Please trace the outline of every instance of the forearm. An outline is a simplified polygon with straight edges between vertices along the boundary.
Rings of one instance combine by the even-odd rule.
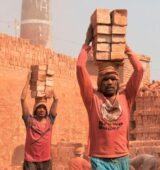
[[[27,78],[27,80],[21,94],[21,100],[25,100],[26,98],[29,86],[30,79],[31,75],[31,73],[29,71]]]
[[[53,101],[51,105],[50,112],[48,112],[54,116],[58,115],[57,114],[57,108],[58,102],[58,98],[54,97],[53,96]]]
[[[77,65],[77,71],[76,69],[78,83],[80,88],[82,97],[86,104],[89,102],[93,95],[93,90],[92,83],[90,79],[90,75],[89,75],[87,70],[86,67],[86,63],[88,55],[88,52],[90,48],[88,45],[83,45],[82,49],[81,50],[80,54],[78,58]]]
[[[28,90],[28,84],[27,82],[22,91],[21,98],[22,114],[25,115],[23,114],[28,114],[29,112],[28,106],[26,100],[26,98]]]
[[[26,83],[22,91],[21,95],[21,99],[22,113],[24,114],[28,114],[29,112],[28,106],[26,100],[28,90],[29,86],[30,78],[30,71],[28,74]]]
[[[143,72],[143,68],[142,65],[137,56],[135,53],[136,52],[133,52],[129,47],[126,49],[126,53],[128,56],[129,60],[133,67],[135,71],[139,71]]]
[[[27,103],[25,99],[23,99],[25,100],[21,99],[22,112],[23,116],[25,114],[29,114],[29,109]]]
[[[131,49],[127,49],[127,53],[126,53],[128,56],[129,60],[132,65],[134,69],[134,70],[127,83],[126,89],[126,93],[128,100],[128,102],[131,106],[133,102],[134,101],[136,96],[142,80],[143,76],[143,68],[141,63],[136,55]]]
[[[83,44],[82,48],[78,57],[77,64],[77,68],[80,67],[85,67],[87,60],[88,53],[90,49],[90,46],[85,44]]]

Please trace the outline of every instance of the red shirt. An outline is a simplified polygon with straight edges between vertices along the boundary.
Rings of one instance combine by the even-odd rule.
[[[55,118],[55,117],[51,115],[47,116],[45,126],[42,126],[42,124],[29,114],[28,115],[24,115],[23,118],[24,121],[26,126],[26,135],[25,150],[24,159],[27,161],[35,162],[39,162],[46,161],[51,159],[51,144],[52,126],[54,122]]]
[[[89,75],[85,66],[87,60],[87,56],[89,48],[89,46],[84,45],[80,53],[77,63],[77,77],[82,97],[89,116],[89,133],[90,151],[90,156],[106,158],[113,158],[128,155],[128,141],[129,119],[131,110],[131,106],[134,101],[142,79],[143,75],[143,69],[141,64],[134,53],[131,51],[132,56],[128,57],[134,69],[134,71],[131,76],[127,83],[126,88],[122,93],[118,94],[117,99],[121,107],[122,111],[121,115],[116,121],[108,122],[104,121],[101,111],[103,102],[105,103],[106,98],[100,93],[93,89]]]
[[[80,157],[74,157],[76,158],[72,158],[69,162],[69,170],[90,170],[91,168],[91,167],[90,163],[86,160]]]

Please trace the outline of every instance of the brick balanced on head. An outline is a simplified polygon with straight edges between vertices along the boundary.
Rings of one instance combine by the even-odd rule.
[[[31,68],[31,79],[30,83],[31,95],[32,98],[40,98],[44,97],[46,98],[50,98],[52,97],[53,87],[53,83],[54,71],[52,65],[32,65]]]
[[[113,60],[122,61],[124,58],[124,53],[126,44],[126,38],[127,18],[127,10],[125,9],[116,9],[112,11],[108,9],[96,9],[92,15],[91,18],[91,22],[93,29],[93,31],[94,39],[92,43],[93,45],[93,51],[94,59],[97,60]]]

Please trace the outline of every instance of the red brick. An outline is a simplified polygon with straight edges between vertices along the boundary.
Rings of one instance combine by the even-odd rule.
[[[110,52],[111,50],[110,44],[108,43],[96,43],[94,46],[94,51],[98,52],[99,51],[106,52]]]
[[[112,33],[112,37],[111,40],[112,38],[112,43],[125,43],[126,42],[126,38],[125,35],[113,34]]]
[[[115,43],[113,44],[112,42],[111,47],[111,51],[114,52],[119,52],[124,53],[126,45],[127,44],[121,43]]]
[[[53,97],[53,87],[49,86],[46,86],[45,91],[45,95],[48,99],[49,98]]]
[[[53,80],[46,80],[46,86],[50,86],[53,87]]]
[[[45,91],[41,90],[43,91],[39,90],[38,89],[36,96],[37,97],[45,97]]]
[[[120,26],[114,25],[112,27],[112,34],[126,34],[126,28],[128,27],[124,26]]]
[[[97,34],[95,38],[94,36],[94,43],[100,43],[104,42],[107,43],[111,43],[112,41],[112,39],[110,35],[101,34]]]
[[[110,60],[110,52],[96,52],[94,55],[95,60]]]
[[[125,9],[116,9],[111,12],[112,24],[115,25],[126,26],[127,24],[127,10]]]
[[[123,61],[125,56],[125,54],[120,52],[111,52],[111,60]]]
[[[111,31],[111,26],[103,25],[97,25],[94,29],[94,36],[96,36],[98,34],[111,34],[112,32],[111,33],[112,29]]]
[[[107,24],[110,24],[111,23],[110,14],[110,10],[108,9],[96,9],[92,15],[91,18],[91,23],[93,27],[94,27],[99,24],[105,24],[103,25]]]

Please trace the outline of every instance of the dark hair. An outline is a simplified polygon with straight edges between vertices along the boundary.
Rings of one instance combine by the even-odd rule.
[[[35,109],[33,113],[34,117],[36,117],[36,113],[38,108],[43,107],[45,109],[46,113],[45,117],[47,117],[48,113],[47,107],[43,104],[42,104],[37,107]]]

